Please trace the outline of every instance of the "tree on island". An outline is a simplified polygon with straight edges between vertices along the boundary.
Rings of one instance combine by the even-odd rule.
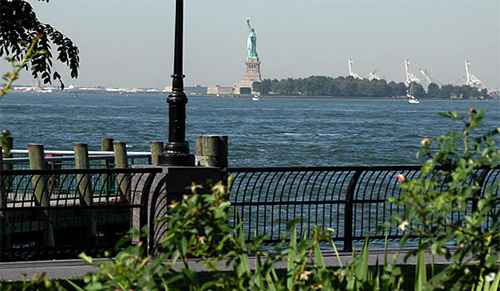
[[[439,92],[440,90],[439,85],[435,84],[436,83],[432,83],[428,85],[427,92],[427,96],[431,98],[434,97],[434,98],[438,97]]]
[[[422,85],[417,83],[414,83],[413,86],[413,95],[418,98],[426,98],[427,96],[427,94],[424,89]]]
[[[313,96],[336,97],[365,97],[369,98],[390,97],[402,97],[406,96],[408,88],[403,82],[397,83],[393,81],[379,80],[355,79],[350,76],[345,77],[341,76],[336,78],[325,76],[311,76],[307,78],[290,78],[279,80],[264,79],[262,82],[254,82],[253,89],[263,95],[294,96]],[[471,98],[488,98],[487,89],[480,90],[466,85],[457,86],[449,85],[444,85],[440,88],[437,84],[431,83],[426,90],[421,84],[414,83],[412,91],[413,95],[419,98],[439,98],[443,99],[458,98],[466,99]]]

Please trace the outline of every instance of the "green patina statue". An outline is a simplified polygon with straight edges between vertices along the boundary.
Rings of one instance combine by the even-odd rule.
[[[249,33],[247,45],[248,53],[248,58],[251,59],[258,59],[258,55],[256,47],[257,38],[253,28],[251,27],[250,22],[250,18],[247,18],[247,24],[249,28]]]

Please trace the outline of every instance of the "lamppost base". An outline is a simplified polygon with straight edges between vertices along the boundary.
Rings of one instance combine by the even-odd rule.
[[[164,151],[158,156],[158,165],[163,166],[195,166],[195,156],[190,153],[189,146],[188,142],[169,142],[165,147]]]
[[[195,156],[191,154],[187,153],[180,153],[162,152],[158,157],[158,165],[163,166],[194,166],[195,164]]]

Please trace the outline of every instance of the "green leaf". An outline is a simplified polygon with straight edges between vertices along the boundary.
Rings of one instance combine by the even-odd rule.
[[[418,248],[420,249],[417,252],[416,276],[415,281],[415,288],[414,290],[418,291],[423,290],[424,287],[427,281],[426,274],[425,252],[425,251],[426,250]]]
[[[277,287],[270,273],[267,273],[265,277],[267,284],[267,289],[269,289],[271,291],[276,291],[277,289]]]
[[[321,250],[319,246],[320,245],[316,243],[314,246],[315,257],[316,259],[317,264],[321,269],[325,269],[326,268],[325,265]]]
[[[215,281],[209,281],[203,284],[201,288],[200,289],[201,291],[206,290],[211,290],[209,289],[217,284],[217,281],[213,280]]]
[[[496,273],[495,278],[490,287],[490,290],[488,291],[495,291],[500,290],[500,270]]]
[[[91,265],[93,260],[92,257],[88,256],[84,253],[81,253],[78,257],[82,259],[86,264]]]
[[[85,291],[85,289],[83,289],[79,286],[70,280],[69,279],[65,279],[66,282],[72,286],[75,290],[80,291]]]
[[[181,240],[181,249],[182,255],[187,255],[188,245],[187,239],[184,235]]]
[[[290,226],[291,230],[291,234],[289,250],[288,257],[287,271],[289,275],[288,274],[287,281],[287,288],[290,290],[292,287],[294,279],[292,275],[290,274],[294,274],[295,271],[297,246],[297,231],[296,224],[292,225],[294,226]]]
[[[355,271],[357,278],[363,281],[367,281],[368,272],[369,252],[369,239],[370,238],[366,237],[364,244],[362,248],[361,255],[360,254],[361,263]]]
[[[490,268],[497,262],[499,255],[498,253],[493,253],[495,254],[490,254],[486,255],[485,266],[485,267]]]

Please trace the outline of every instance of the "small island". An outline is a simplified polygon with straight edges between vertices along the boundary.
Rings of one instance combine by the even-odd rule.
[[[312,76],[305,78],[290,78],[279,80],[264,79],[262,82],[254,82],[253,88],[263,96],[286,96],[309,97],[339,97],[343,98],[347,97],[376,98],[406,96],[407,86],[402,82],[397,83],[393,81],[380,80],[356,79],[350,76],[345,77],[341,76],[335,78],[327,76]],[[419,98],[456,99],[483,99],[498,98],[498,92],[490,92],[486,89],[480,89],[466,85],[455,86],[450,84],[440,86],[434,83],[428,84],[427,91],[420,83],[413,83],[413,94]]]

